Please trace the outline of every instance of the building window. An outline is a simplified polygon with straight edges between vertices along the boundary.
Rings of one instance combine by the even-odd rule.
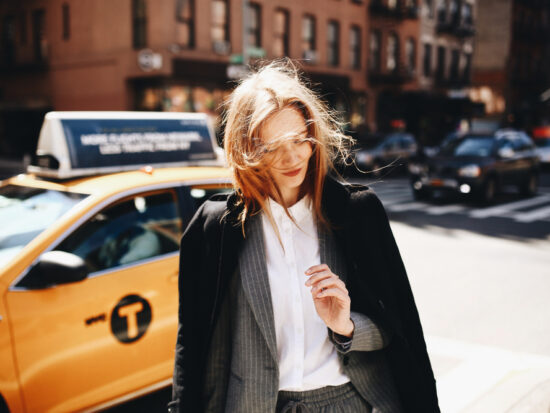
[[[438,23],[446,23],[447,17],[447,12],[446,1],[444,0],[438,0],[437,15],[437,16]]]
[[[457,81],[458,79],[459,71],[460,57],[460,53],[458,49],[454,49],[451,53],[450,75],[450,79],[453,81]]]
[[[469,82],[472,62],[472,55],[471,53],[467,53],[464,57],[465,57],[465,62],[463,72],[463,81],[465,82]]]
[[[410,38],[406,40],[405,50],[406,54],[407,68],[409,72],[409,73],[414,74],[416,69],[416,43],[414,38]]]
[[[350,65],[352,69],[361,69],[361,29],[356,26],[352,26],[350,33]]]
[[[145,0],[132,0],[133,31],[133,49],[140,49],[146,47],[147,43],[147,25],[146,4]]]
[[[398,67],[399,55],[399,41],[398,37],[396,33],[390,33],[388,37],[386,52],[386,69],[390,72],[397,71]]]
[[[432,45],[428,43],[425,43],[424,46],[423,67],[423,73],[425,77],[427,77],[431,76],[432,72],[432,68],[431,64],[432,58]]]
[[[45,9],[39,9],[32,12],[32,33],[33,39],[34,57],[37,62],[45,61],[47,54],[47,44],[45,28]]]
[[[62,5],[62,39],[65,40],[69,40],[70,36],[70,10],[69,5],[66,3]]]
[[[426,14],[429,18],[433,18],[434,16],[433,4],[433,0],[424,0],[424,5],[426,10]]]
[[[464,3],[462,7],[462,24],[469,26],[473,26],[473,20],[472,5],[469,3]]]
[[[194,6],[194,0],[176,0],[176,5],[177,38],[177,42],[181,47],[188,48],[194,47],[195,38],[194,33],[194,17],[195,13]]]
[[[371,32],[369,46],[369,66],[370,70],[376,72],[380,71],[381,57],[381,34],[379,30],[375,30]]]
[[[310,62],[314,63],[316,60],[316,22],[314,17],[309,15],[305,15],[303,19],[302,24],[302,54],[303,58]]]
[[[459,10],[458,0],[451,0],[450,5],[450,10],[449,8],[451,23],[454,25],[458,25],[459,21],[459,14],[460,8]]]
[[[274,38],[273,55],[277,57],[289,56],[289,11],[282,9],[278,9],[275,11],[274,30]]]
[[[327,40],[328,38],[328,64],[331,66],[338,66],[339,62],[339,23],[334,21],[328,22]]]
[[[21,13],[19,16],[19,33],[20,43],[23,45],[27,44],[28,34],[27,29],[28,31],[27,24],[27,17],[26,13]]]
[[[249,5],[249,15],[248,38],[248,45],[252,47],[261,48],[261,7],[259,4],[251,3]]]
[[[229,33],[229,15],[228,0],[212,0],[212,24],[211,33],[214,51],[219,54],[230,54]]]
[[[13,15],[8,15],[3,17],[2,34],[2,42],[3,56],[4,64],[9,65],[15,63],[15,19]]]
[[[438,80],[443,80],[445,75],[445,55],[446,51],[444,46],[438,46],[437,53],[437,62],[436,75]]]

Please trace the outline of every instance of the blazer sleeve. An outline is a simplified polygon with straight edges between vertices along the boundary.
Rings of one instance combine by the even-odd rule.
[[[352,311],[350,317],[354,325],[354,331],[352,337],[344,341],[337,336],[333,331],[329,330],[329,339],[335,346],[339,353],[346,354],[351,351],[374,351],[379,350],[387,346],[389,342],[389,338],[385,332],[375,324],[373,320],[367,316],[361,313]]]
[[[198,307],[198,284],[201,272],[201,262],[204,246],[203,216],[202,215],[204,205],[197,212],[188,225],[180,241],[180,258],[178,287],[179,291],[179,303],[177,336],[173,377],[172,400],[168,405],[168,413],[179,413],[184,411],[183,402],[184,394],[193,394],[188,387],[198,385],[189,378],[189,367],[186,372],[185,365],[189,366],[188,355],[197,354],[197,349],[192,348],[198,345],[200,333],[195,332],[196,341],[188,338],[194,336],[193,330],[196,325],[192,322],[196,317],[195,311]],[[186,330],[184,333],[184,325]]]
[[[434,375],[429,358],[419,315],[405,267],[392,232],[386,212],[381,202],[375,194],[369,191],[369,202],[373,220],[372,226],[378,226],[378,233],[386,263],[389,267],[388,273],[396,300],[398,313],[404,333],[404,337],[413,354],[416,359],[425,392],[425,397],[430,400],[430,404],[434,410],[439,412]]]

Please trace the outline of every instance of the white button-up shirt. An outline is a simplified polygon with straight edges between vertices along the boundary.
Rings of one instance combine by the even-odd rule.
[[[319,244],[316,225],[313,214],[310,198],[306,196],[288,209],[300,228],[298,228],[286,214],[282,206],[269,198],[269,204],[274,220],[279,230],[282,246],[266,214],[262,212],[262,220],[266,253],[267,268],[272,300],[277,344],[279,375],[279,390],[298,391],[306,391],[330,385],[335,386],[350,382],[349,378],[342,372],[335,347],[328,339],[327,328],[325,324],[316,312],[310,290],[305,284],[308,278],[304,271],[313,265],[320,264]]]

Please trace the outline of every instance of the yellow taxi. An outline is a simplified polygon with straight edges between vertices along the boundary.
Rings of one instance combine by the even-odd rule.
[[[194,114],[107,112],[51,112],[46,117],[40,134],[36,162],[27,173],[0,182],[0,412],[54,412],[97,411],[171,384],[178,312],[178,251],[180,234],[199,205],[213,193],[228,190],[230,179],[206,116]]]

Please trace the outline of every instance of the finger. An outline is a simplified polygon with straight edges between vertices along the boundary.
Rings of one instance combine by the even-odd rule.
[[[330,277],[322,280],[315,284],[312,288],[318,291],[329,288],[338,288],[347,293],[347,290],[345,284],[339,279],[334,277]]]
[[[335,276],[330,270],[325,270],[327,271],[322,271],[317,273],[314,275],[310,276],[310,277],[306,282],[305,284],[309,286],[313,285],[318,282],[325,279]]]
[[[315,299],[319,299],[332,297],[343,303],[348,303],[351,301],[348,295],[344,293],[341,289],[335,288],[330,288],[320,292],[315,296],[314,297]]]
[[[316,272],[324,270],[329,270],[330,272],[330,269],[327,264],[319,264],[309,267],[305,272],[305,274],[308,275],[314,274]]]

